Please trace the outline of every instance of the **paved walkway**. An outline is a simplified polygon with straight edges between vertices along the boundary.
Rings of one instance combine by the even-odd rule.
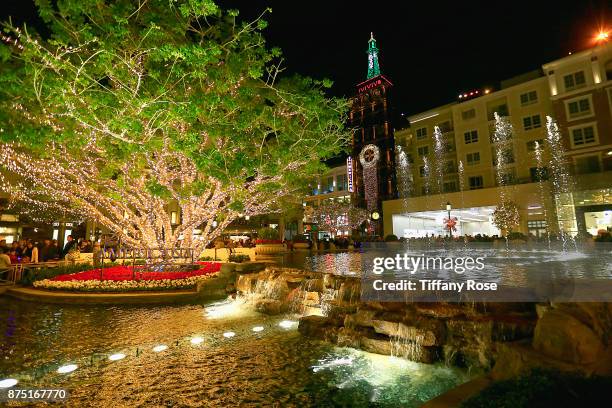
[[[34,301],[50,303],[73,304],[141,304],[164,303],[176,303],[195,302],[198,298],[198,292],[194,290],[154,292],[136,292],[114,293],[80,293],[42,290],[28,287],[21,287],[17,286],[8,289],[5,293],[5,295],[28,301]]]

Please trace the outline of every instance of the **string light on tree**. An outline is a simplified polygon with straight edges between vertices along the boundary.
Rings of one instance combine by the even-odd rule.
[[[11,56],[11,70],[0,71],[0,80],[14,85],[0,88],[0,112],[3,118],[0,146],[0,188],[10,194],[13,207],[41,218],[61,217],[94,221],[116,233],[124,244],[135,248],[203,248],[237,218],[278,211],[283,198],[304,193],[309,176],[321,172],[321,159],[336,156],[349,136],[343,123],[347,108],[343,100],[324,97],[323,90],[330,82],[280,77],[280,50],[266,48],[261,31],[265,26],[263,15],[237,31],[234,12],[223,12],[216,7],[182,8],[179,3],[162,0],[129,3],[120,9],[102,1],[98,14],[84,16],[78,0],[65,0],[61,11],[46,3],[39,5],[40,13],[60,20],[88,18],[93,23],[73,30],[71,25],[52,25],[53,42],[42,40],[31,32],[8,26],[2,39]],[[169,207],[177,208],[181,223],[172,223]],[[200,239],[194,240],[193,230],[201,230]]]

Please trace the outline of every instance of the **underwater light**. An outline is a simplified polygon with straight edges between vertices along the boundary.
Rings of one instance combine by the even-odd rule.
[[[252,331],[255,332],[260,332],[264,330],[264,327],[262,326],[256,326],[252,328]]]
[[[122,353],[116,353],[118,354],[113,354],[109,356],[109,360],[112,361],[117,361],[122,359],[126,357],[126,355]]]
[[[287,329],[292,327],[296,322],[287,320],[284,320],[279,323],[280,328],[281,327]]]
[[[0,388],[9,388],[15,386],[18,382],[18,380],[10,378],[2,380],[0,380]]]
[[[77,365],[73,364],[69,364],[60,367],[57,369],[57,373],[64,374],[69,373],[75,371],[78,367]]]
[[[157,345],[159,346],[155,346],[152,350],[157,353],[157,352],[161,352],[167,349],[168,347],[165,345]]]
[[[195,345],[200,344],[205,340],[201,337],[193,337],[190,342]]]

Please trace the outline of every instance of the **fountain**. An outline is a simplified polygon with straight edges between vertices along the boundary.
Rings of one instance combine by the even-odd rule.
[[[551,246],[550,233],[550,227],[551,223],[549,217],[544,185],[544,180],[547,176],[544,171],[543,154],[543,149],[539,142],[535,140],[535,154],[537,165],[537,177],[538,187],[540,195],[540,199],[544,215],[546,222],[546,232],[548,248],[550,250]]]
[[[574,183],[570,174],[565,156],[560,132],[557,124],[552,117],[546,116],[547,135],[547,139],[550,149],[550,154],[553,159],[550,162],[550,178],[556,206],[559,228],[564,250],[565,251],[569,242],[576,248],[576,243],[573,237],[577,230],[577,226],[574,209],[574,204],[572,191]]]
[[[436,162],[435,165],[435,171],[437,180],[437,188],[436,193],[443,193],[444,173],[444,156],[443,135],[441,130],[439,126],[434,126],[434,157]]]

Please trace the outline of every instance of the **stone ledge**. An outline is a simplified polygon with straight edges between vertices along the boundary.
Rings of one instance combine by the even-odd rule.
[[[488,386],[493,382],[491,378],[487,376],[479,377],[460,385],[433,399],[425,403],[421,408],[454,408],[458,407],[469,398],[477,394]]]
[[[6,291],[5,295],[22,300],[48,303],[65,304],[156,304],[179,303],[196,302],[199,298],[199,294],[196,290],[184,291],[142,292],[108,293],[81,293],[43,290],[26,287],[13,287]]]

